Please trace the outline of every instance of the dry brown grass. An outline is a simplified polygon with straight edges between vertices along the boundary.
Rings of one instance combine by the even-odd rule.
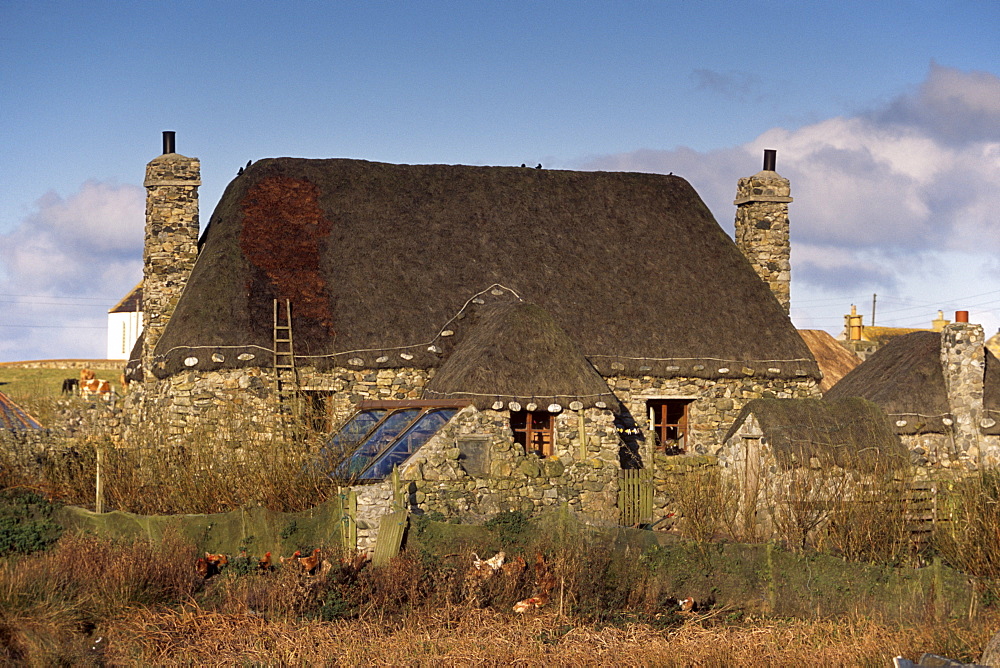
[[[107,662],[123,665],[460,665],[661,666],[890,665],[892,657],[900,654],[916,660],[925,650],[969,661],[976,659],[1000,620],[996,615],[973,624],[931,624],[917,628],[890,626],[867,620],[813,621],[750,619],[738,625],[721,624],[715,616],[694,616],[677,628],[661,629],[640,622],[615,625],[577,624],[552,610],[524,617],[490,610],[458,607],[409,615],[401,625],[388,625],[376,619],[329,622],[307,621],[270,621],[260,616],[220,614],[190,607],[182,611],[162,613],[134,612],[116,623],[108,635]]]

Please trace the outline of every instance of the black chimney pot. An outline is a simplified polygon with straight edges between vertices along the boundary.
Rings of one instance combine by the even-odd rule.
[[[175,153],[175,131],[163,131],[163,154],[170,154]]]
[[[764,152],[763,171],[775,171],[776,165],[776,150],[772,149],[765,149]]]

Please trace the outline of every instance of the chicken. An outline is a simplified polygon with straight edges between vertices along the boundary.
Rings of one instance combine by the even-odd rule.
[[[466,574],[466,581],[470,582],[484,581],[490,578],[502,568],[505,558],[505,552],[501,551],[489,559],[485,560],[480,559],[477,554],[473,553],[473,562]]]
[[[682,613],[691,613],[697,611],[697,604],[694,598],[688,597],[678,601],[678,607]]]
[[[290,557],[286,558],[282,556],[279,557],[279,560],[282,566],[289,565],[295,565],[299,564],[297,560],[301,557],[301,551],[296,550]]]
[[[341,557],[339,561],[341,574],[350,580],[354,580],[370,559],[369,553],[362,551],[358,551],[352,556]]]
[[[272,561],[272,554],[269,550],[258,562],[257,568],[259,572],[269,572],[273,570]]]
[[[526,562],[523,557],[518,556],[517,558],[511,561],[504,563],[501,569],[503,575],[508,577],[515,578],[520,576],[527,568]]]
[[[206,559],[201,557],[197,559],[195,566],[195,570],[197,574],[206,579],[209,577],[209,565]]]
[[[537,609],[549,603],[551,591],[555,588],[557,581],[544,559],[544,555],[539,551],[537,553],[534,567],[536,580],[534,592],[532,596],[515,604],[513,608],[515,613],[523,613],[531,609]]]
[[[228,565],[228,557],[224,554],[213,554],[206,551],[204,559],[207,565],[207,574],[205,575],[206,579],[219,574],[224,566]]]
[[[298,557],[298,563],[306,574],[311,575],[315,574],[321,561],[321,552],[320,548],[315,548],[310,557]]]

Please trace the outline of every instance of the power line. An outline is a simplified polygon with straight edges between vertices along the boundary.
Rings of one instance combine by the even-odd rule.
[[[107,326],[88,326],[66,325],[62,326],[58,325],[16,325],[0,324],[0,327],[15,328],[42,328],[65,329],[107,329]]]
[[[37,299],[57,299],[80,300],[100,301],[104,302],[109,301],[117,301],[121,299],[121,297],[93,297],[71,296],[66,297],[55,295],[35,295],[13,294],[6,294],[0,293],[0,297],[30,298]]]

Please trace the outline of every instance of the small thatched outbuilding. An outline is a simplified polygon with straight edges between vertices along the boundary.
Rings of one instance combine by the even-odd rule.
[[[889,415],[895,432],[900,435],[919,465],[957,467],[1000,466],[1000,362],[984,345],[982,327],[965,323],[955,323],[945,326],[942,332],[920,331],[895,338],[847,375],[824,395],[827,400],[837,400],[849,397],[862,397],[876,403]]]
[[[883,485],[888,478],[901,477],[909,462],[909,457],[884,412],[872,402],[857,397],[839,401],[762,399],[750,402],[738,417],[718,453],[725,488],[738,498],[740,521],[768,536],[775,532],[788,533],[793,527],[806,533],[826,520],[835,504],[863,489]]]

